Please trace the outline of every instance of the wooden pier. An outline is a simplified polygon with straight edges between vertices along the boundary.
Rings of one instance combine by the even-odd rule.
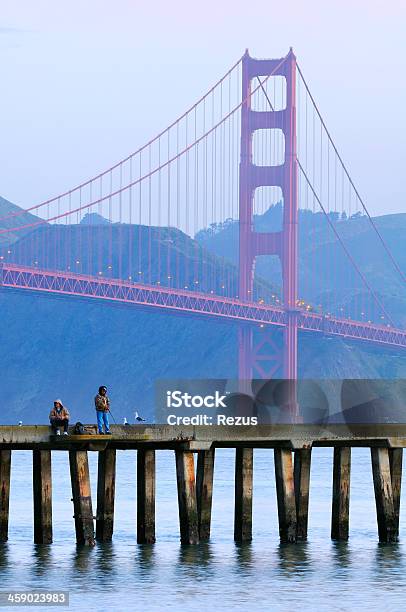
[[[116,450],[133,450],[137,451],[137,542],[150,544],[155,542],[155,453],[164,449],[174,450],[177,479],[180,537],[182,544],[196,544],[210,538],[211,515],[216,448],[235,448],[235,492],[234,539],[238,542],[250,541],[252,537],[253,465],[253,448],[274,448],[275,475],[280,539],[284,542],[304,541],[307,537],[311,455],[313,447],[331,447],[334,454],[331,527],[331,537],[336,540],[347,540],[349,536],[351,447],[370,447],[379,539],[381,543],[398,541],[403,448],[406,444],[406,425],[389,424],[377,425],[286,425],[233,426],[112,426],[112,436],[100,436],[90,427],[89,435],[51,436],[48,426],[0,426],[0,543],[8,540],[9,505],[12,451],[32,450],[33,460],[34,541],[37,545],[52,543],[52,484],[51,451],[69,453],[74,521],[77,544],[92,546],[97,541],[109,541],[113,538],[116,466]],[[98,452],[97,510],[94,515],[89,475],[88,452]]]

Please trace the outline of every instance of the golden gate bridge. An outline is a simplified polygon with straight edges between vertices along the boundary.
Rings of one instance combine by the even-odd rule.
[[[375,248],[381,248],[389,270],[404,291],[406,278],[360,195],[322,117],[292,50],[285,57],[271,60],[252,58],[248,52],[195,104],[158,135],[129,156],[94,177],[50,199],[1,217],[0,287],[124,302],[136,306],[201,317],[226,319],[239,325],[239,378],[271,378],[281,369],[284,378],[296,380],[298,365],[298,333],[304,331],[406,349],[406,333],[394,319],[384,295],[377,290],[346,242],[348,220],[361,218],[377,238]],[[309,247],[305,267],[300,264],[300,219],[318,222],[306,235],[308,240],[321,240],[334,247],[326,250],[321,262]],[[280,284],[258,272],[257,260],[262,256],[279,260]],[[260,222],[275,205],[282,209],[279,228],[262,228]],[[273,337],[276,326],[283,331],[283,347],[278,347]],[[345,278],[346,292],[334,281]],[[232,248],[224,249],[225,237]]]

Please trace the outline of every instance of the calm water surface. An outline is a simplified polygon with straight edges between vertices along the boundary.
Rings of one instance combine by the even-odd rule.
[[[332,449],[315,449],[313,453],[308,543],[281,546],[278,541],[277,514],[272,451],[255,450],[253,543],[241,546],[233,544],[233,451],[217,450],[214,490],[212,538],[211,543],[192,547],[181,547],[179,543],[174,455],[168,451],[157,452],[157,543],[152,546],[138,546],[135,541],[136,523],[136,455],[130,451],[118,452],[115,542],[90,549],[76,547],[74,536],[67,453],[53,453],[54,544],[50,546],[33,546],[32,541],[31,457],[29,452],[15,452],[13,458],[9,544],[0,545],[0,589],[65,589],[70,591],[70,610],[180,610],[182,606],[200,610],[289,610],[298,605],[301,610],[391,610],[403,608],[406,595],[406,517],[401,516],[401,543],[397,545],[378,545],[369,450],[354,449],[351,492],[350,540],[348,544],[335,544],[330,541],[330,519],[332,476]],[[90,452],[92,487],[96,485],[97,455]]]

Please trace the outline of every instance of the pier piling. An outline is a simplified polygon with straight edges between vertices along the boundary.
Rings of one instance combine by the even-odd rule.
[[[237,542],[246,542],[252,540],[252,511],[253,489],[253,449],[245,447],[237,447],[235,461],[235,501],[234,524],[234,540]]]
[[[34,544],[49,544],[53,542],[52,521],[52,483],[51,454],[51,450],[33,450],[33,498],[34,520]]]
[[[77,543],[92,546],[94,545],[94,525],[92,505],[88,458],[87,451],[77,450],[70,450],[69,455],[72,491],[76,536]]]
[[[201,541],[206,541],[210,539],[211,517],[213,486],[215,448],[207,450],[198,451],[196,484],[197,506],[198,517],[199,537]]]
[[[294,459],[294,481],[296,508],[297,532],[297,540],[307,540],[308,520],[309,492],[310,484],[311,454],[311,448],[295,450]]]
[[[179,513],[181,544],[197,544],[199,541],[199,533],[197,509],[196,489],[193,451],[175,450],[176,462],[177,482]]]
[[[296,501],[295,497],[294,478],[292,456],[292,451],[284,448],[274,448],[275,473],[279,526],[280,542],[296,542],[297,535]]]
[[[6,542],[8,538],[9,510],[10,484],[11,462],[11,450],[0,450],[0,542]]]
[[[139,449],[137,452],[137,542],[142,544],[145,543],[149,544],[155,542],[155,482],[156,478],[155,457],[155,449]]]
[[[349,512],[350,490],[351,454],[351,447],[334,447],[333,474],[332,511],[331,538],[335,540],[344,541],[348,540],[349,534]]]
[[[402,470],[403,452],[403,448],[391,448],[389,451],[390,469],[392,485],[393,501],[397,536],[399,536],[399,524],[400,504],[401,490]]]
[[[379,541],[382,542],[396,542],[398,538],[397,518],[395,512],[389,454],[389,448],[371,447],[371,457],[375,495]]]
[[[112,540],[114,525],[115,484],[116,474],[116,449],[107,448],[107,449],[98,453],[98,474],[97,497],[96,528],[96,538],[98,541],[105,542]]]

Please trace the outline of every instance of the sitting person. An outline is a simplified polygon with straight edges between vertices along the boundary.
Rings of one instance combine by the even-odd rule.
[[[61,400],[58,399],[54,401],[54,406],[50,413],[49,417],[52,430],[52,434],[60,435],[60,431],[59,427],[63,427],[63,431],[64,435],[68,435],[69,416],[69,411],[64,407]]]

